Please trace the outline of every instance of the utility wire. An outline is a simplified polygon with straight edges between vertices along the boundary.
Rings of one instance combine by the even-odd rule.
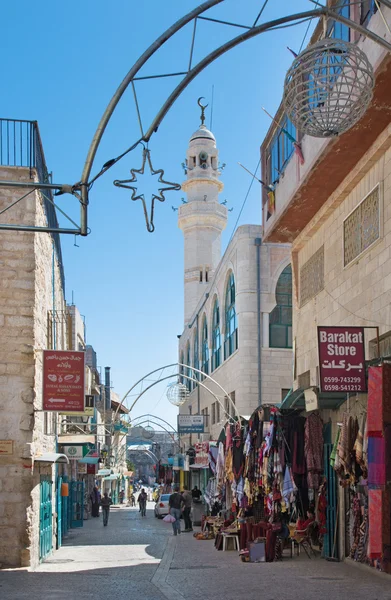
[[[228,244],[229,245],[233,237],[240,218],[244,208],[249,195],[255,179],[256,180],[257,180],[256,175],[258,169],[261,161],[261,158],[259,158],[258,162],[248,189],[246,194],[240,211],[234,227],[230,238]]]

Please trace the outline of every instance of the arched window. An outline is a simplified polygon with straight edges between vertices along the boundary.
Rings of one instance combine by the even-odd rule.
[[[184,384],[184,379],[182,375],[183,375],[184,371],[184,367],[181,366],[179,369],[180,377],[180,383]],[[182,351],[180,355],[180,364],[183,365],[184,363],[184,352]]]
[[[198,332],[198,327],[195,332],[193,346],[193,365],[195,369],[199,369],[199,353]],[[194,379],[198,379],[199,373],[195,372],[197,371],[192,371],[192,376]],[[194,388],[197,384],[194,382],[192,382]]]
[[[220,321],[220,313],[218,300],[216,298],[213,309],[212,334],[212,359],[211,370],[213,371],[220,366],[221,362],[221,344]]]
[[[279,348],[292,348],[292,272],[291,265],[288,265],[281,274],[276,285],[276,299],[277,305],[270,314],[269,322],[270,332],[270,347]]]
[[[225,300],[225,333],[224,354],[224,358],[227,359],[238,347],[238,338],[237,321],[235,305],[235,282],[233,273],[231,273],[227,284]]]
[[[202,367],[201,369],[204,373],[209,374],[209,358],[208,335],[208,329],[206,317],[204,317],[202,327]]]
[[[192,377],[191,360],[190,342],[187,343],[186,360],[186,366],[187,364],[186,373],[187,377]],[[190,392],[192,389],[193,388],[191,379],[186,378],[186,382],[185,382]]]

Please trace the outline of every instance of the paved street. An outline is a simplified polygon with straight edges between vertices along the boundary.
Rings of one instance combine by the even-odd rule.
[[[248,600],[307,600],[317,597],[322,599],[391,600],[391,581],[387,576],[374,574],[349,565],[330,563],[321,559],[309,560],[303,556],[274,563],[253,564],[241,563],[236,552],[216,552],[212,541],[197,541],[189,533],[173,538],[171,527],[153,517],[152,504],[148,504],[147,518],[141,519],[137,510],[123,507],[112,510],[108,527],[102,527],[102,518],[86,521],[82,530],[72,530],[64,546],[34,572],[24,570],[0,571],[0,598],[6,600],[112,600],[136,598],[142,600],[234,600],[241,598]]]

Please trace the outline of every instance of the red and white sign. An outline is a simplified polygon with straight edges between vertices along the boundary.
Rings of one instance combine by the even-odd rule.
[[[209,442],[200,442],[195,444],[194,449],[195,447],[196,454],[194,464],[195,465],[200,468],[207,468],[209,465]]]
[[[84,412],[85,408],[85,353],[76,351],[67,351],[43,350],[43,410],[61,412],[65,411],[80,412]]]
[[[324,327],[322,326],[318,328],[318,339],[320,374],[320,388],[322,392],[365,392],[367,388],[366,383],[365,360],[365,350],[364,327]]]

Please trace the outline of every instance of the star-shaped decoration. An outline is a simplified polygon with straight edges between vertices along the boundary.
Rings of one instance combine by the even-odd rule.
[[[126,180],[115,180],[113,185],[132,190],[131,201],[141,200],[142,201],[147,230],[152,233],[155,229],[154,222],[154,213],[155,201],[164,202],[165,198],[164,193],[168,191],[175,190],[177,191],[181,189],[180,184],[175,183],[164,180],[164,170],[162,169],[154,170],[151,160],[150,150],[144,147],[143,152],[142,165],[140,169],[131,169],[131,178]],[[159,175],[158,183],[164,184],[164,187],[158,187],[158,194],[152,194],[151,203],[151,210],[149,216],[147,205],[144,194],[138,194],[136,185],[128,185],[137,182],[137,174],[144,175],[145,166],[148,161],[148,163],[151,175]]]

